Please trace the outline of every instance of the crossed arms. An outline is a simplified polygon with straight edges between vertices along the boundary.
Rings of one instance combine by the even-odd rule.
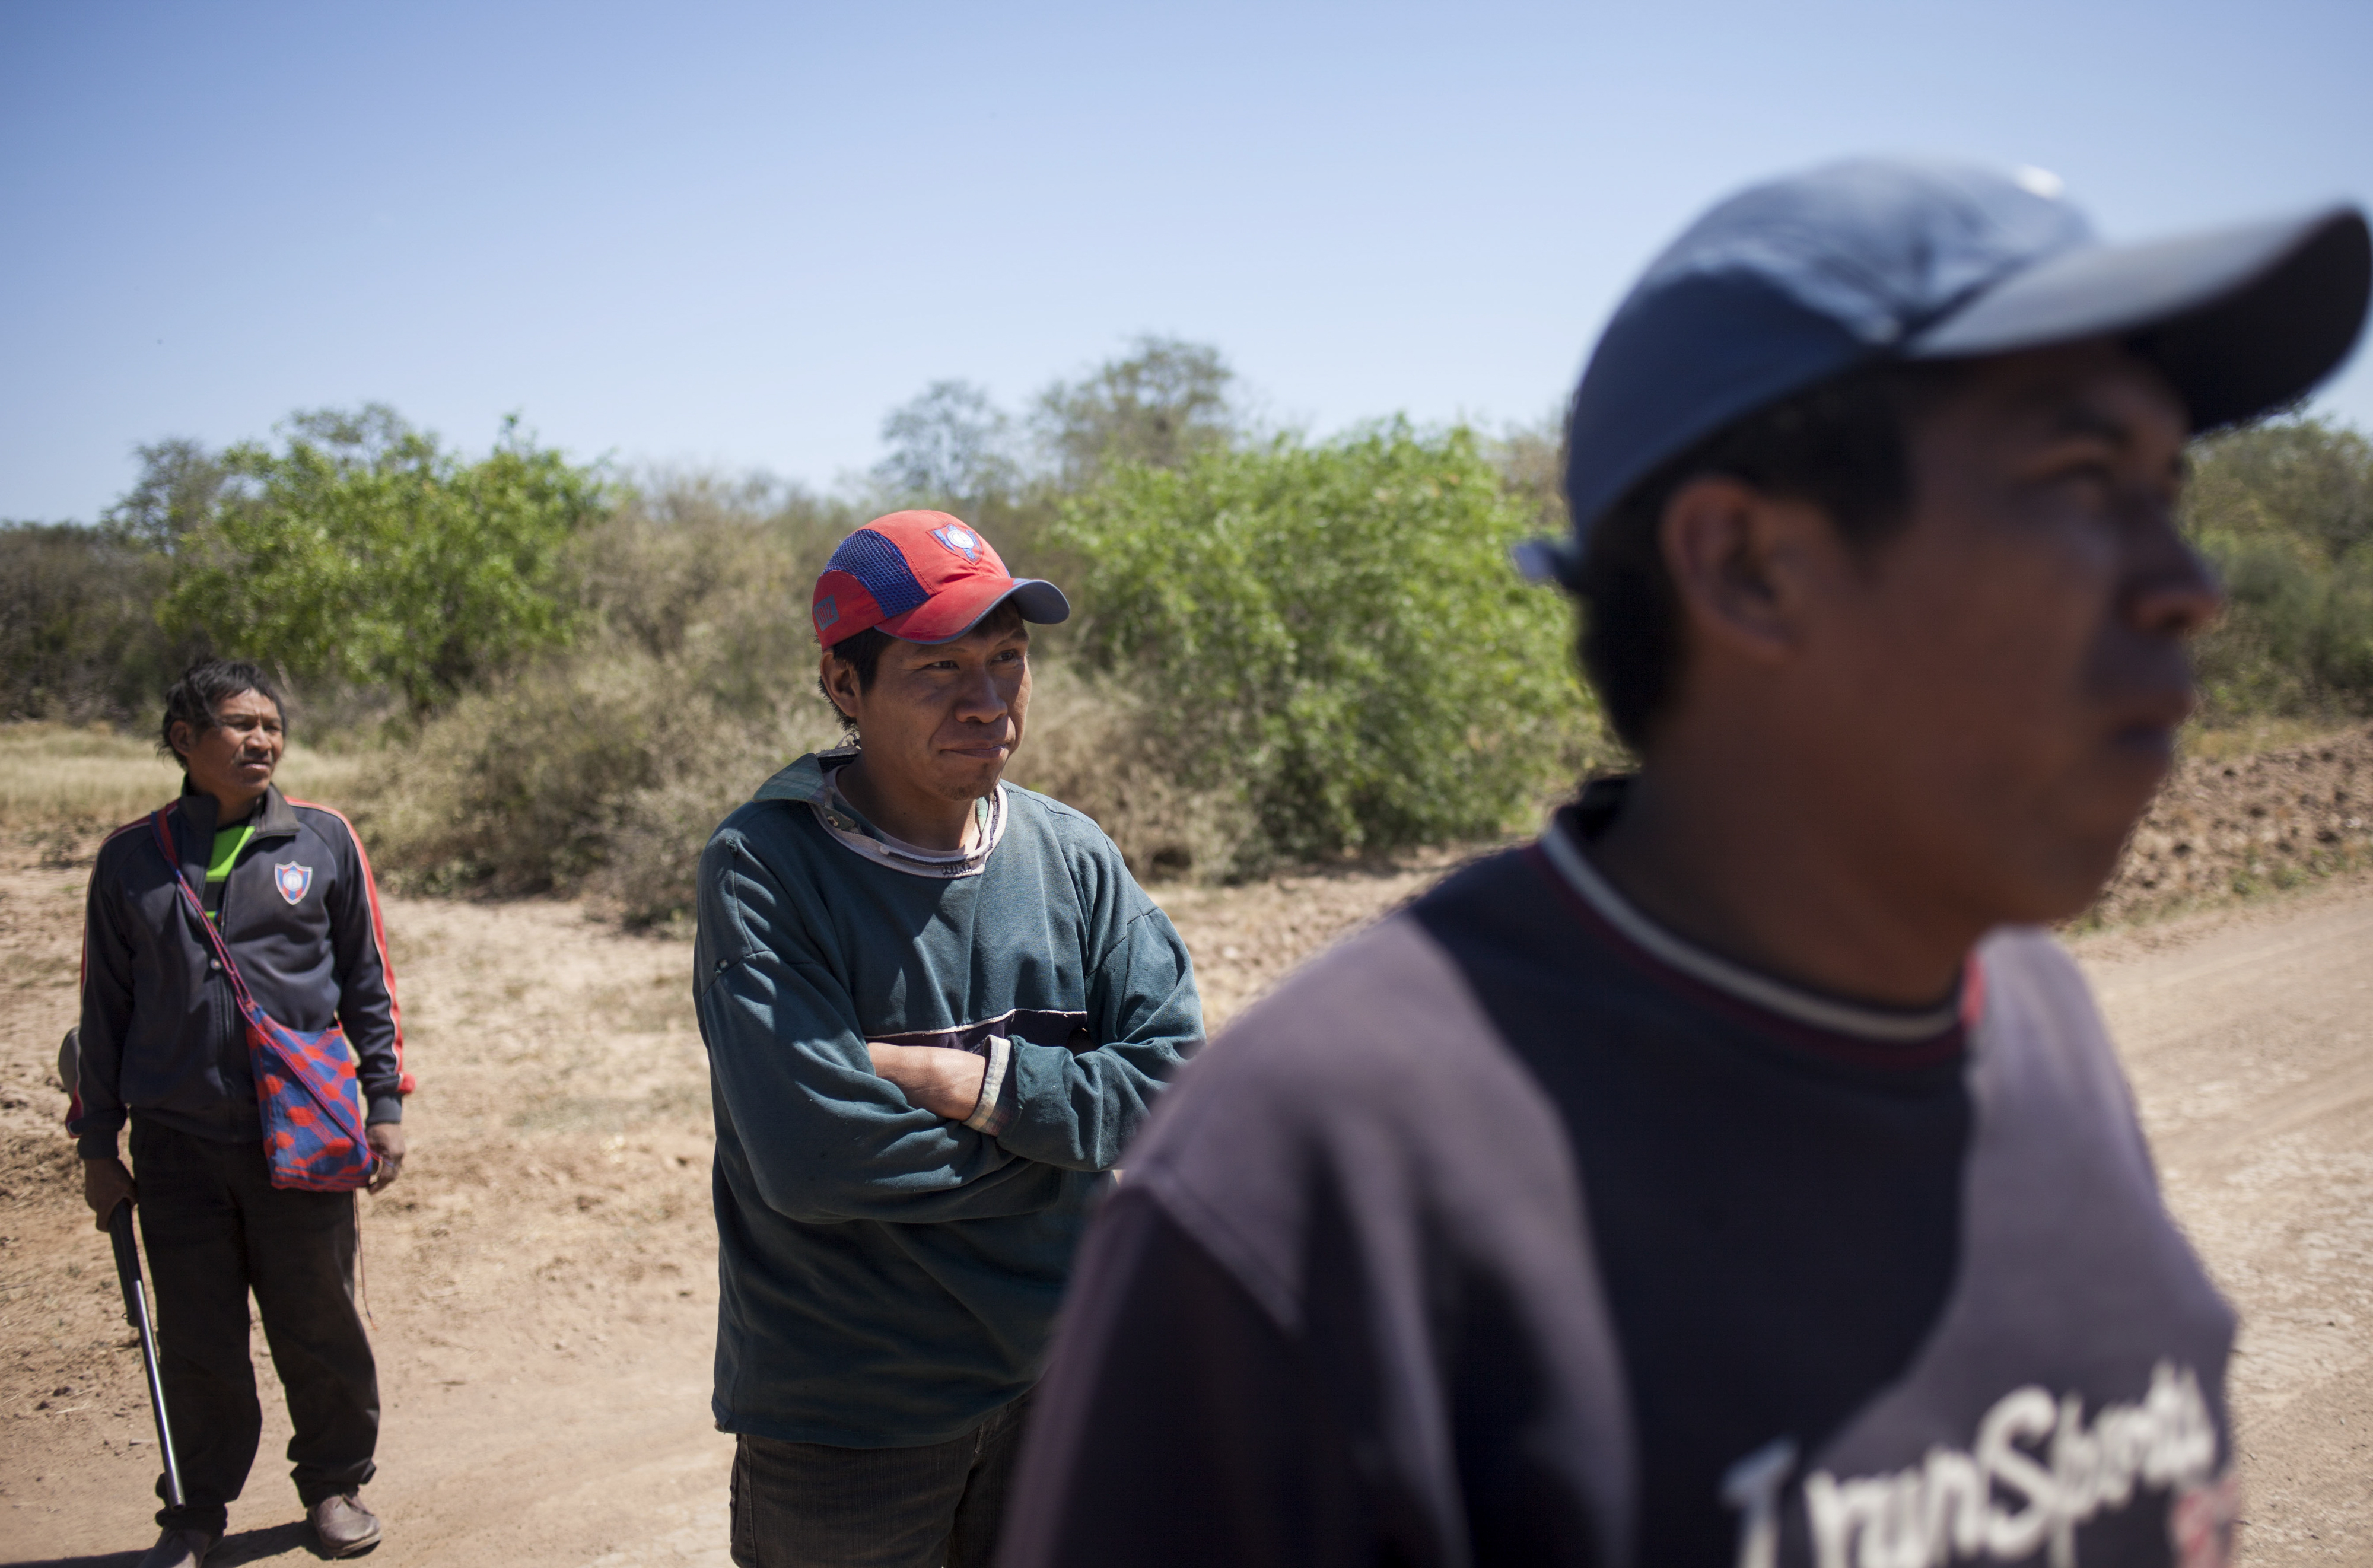
[[[714,846],[703,879],[698,1010],[709,1052],[721,1132],[730,1127],[758,1196],[778,1213],[811,1223],[859,1219],[920,1223],[1035,1211],[1048,1202],[1048,1180],[1061,1171],[1105,1171],[1116,1164],[1162,1084],[1200,1044],[1200,1016],[1184,944],[1151,904],[1116,911],[1084,934],[1085,998],[1062,999],[1083,1010],[1094,1048],[1079,1051],[1014,1038],[1010,1044],[1011,1116],[995,1134],[964,1125],[979,1102],[985,1060],[969,1051],[871,1042],[849,991],[848,966],[796,897],[744,847]]]

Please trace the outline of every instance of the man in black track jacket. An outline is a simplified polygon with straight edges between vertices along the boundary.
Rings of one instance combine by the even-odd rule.
[[[142,1568],[194,1568],[221,1536],[253,1459],[262,1421],[249,1353],[248,1294],[252,1291],[292,1411],[295,1484],[325,1552],[342,1556],[376,1544],[381,1529],[357,1494],[372,1475],[380,1410],[373,1356],[353,1294],[357,1236],[353,1194],[275,1188],[269,1180],[244,1022],[211,943],[184,902],[146,817],[118,829],[99,850],[88,898],[81,1015],[68,1127],[80,1144],[86,1196],[102,1229],[119,1201],[135,1200],[153,1278],[165,1390],[186,1498],[158,1515],[164,1534]],[[258,1004],[280,1024],[308,1033],[340,1024],[357,1061],[378,1191],[394,1179],[403,1160],[401,1022],[371,870],[349,823],[333,809],[288,800],[270,782],[284,745],[281,702],[267,675],[251,664],[213,661],[193,667],[167,696],[164,743],[186,768],[184,791],[166,814],[180,869],[215,922]],[[117,1150],[127,1118],[136,1186]]]
[[[1211,1045],[1156,1112],[1081,1256],[1009,1518],[1008,1561],[1021,1568],[1636,1563],[1692,1568],[1935,1568],[1950,1562],[2215,1565],[2228,1559],[2236,1502],[2224,1386],[2233,1320],[2163,1207],[2123,1082],[2080,974],[2039,925],[2085,909],[2164,773],[2192,699],[2184,641],[2216,612],[2216,588],[2175,526],[2187,439],[2297,399],[2344,357],[2363,322],[2373,256],[2363,215],[2343,208],[2147,246],[2105,247],[2043,174],[1864,161],[1771,182],[1716,206],[1657,259],[1607,326],[1572,404],[1566,483],[1574,536],[1528,557],[1584,602],[1584,666],[1640,770],[1591,787],[1530,848],[1486,860],[1305,969]]]

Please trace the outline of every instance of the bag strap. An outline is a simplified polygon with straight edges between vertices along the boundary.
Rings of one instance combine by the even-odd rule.
[[[168,808],[160,808],[151,815],[150,821],[156,842],[178,886],[183,900],[210,942],[222,968],[229,979],[243,1013],[260,1012],[215,921],[208,918],[201,901],[180,867],[178,853],[168,820]]]

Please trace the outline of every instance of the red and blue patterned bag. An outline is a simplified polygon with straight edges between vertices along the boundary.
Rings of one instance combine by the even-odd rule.
[[[317,1191],[350,1191],[367,1185],[377,1160],[367,1141],[365,1107],[354,1053],[338,1024],[313,1034],[288,1028],[265,1013],[248,989],[225,941],[181,869],[165,809],[150,818],[158,844],[193,918],[211,942],[244,1019],[271,1181],[275,1188]]]

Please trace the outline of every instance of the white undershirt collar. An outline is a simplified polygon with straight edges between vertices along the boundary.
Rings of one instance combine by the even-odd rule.
[[[1661,962],[1701,982],[1772,1012],[1818,1028],[1870,1040],[1900,1043],[1933,1039],[1958,1022],[1958,998],[1915,1012],[1869,1007],[1813,993],[1753,971],[1680,939],[1639,912],[1596,870],[1574,840],[1566,819],[1554,819],[1539,841],[1550,862],[1591,909],[1626,938]]]

